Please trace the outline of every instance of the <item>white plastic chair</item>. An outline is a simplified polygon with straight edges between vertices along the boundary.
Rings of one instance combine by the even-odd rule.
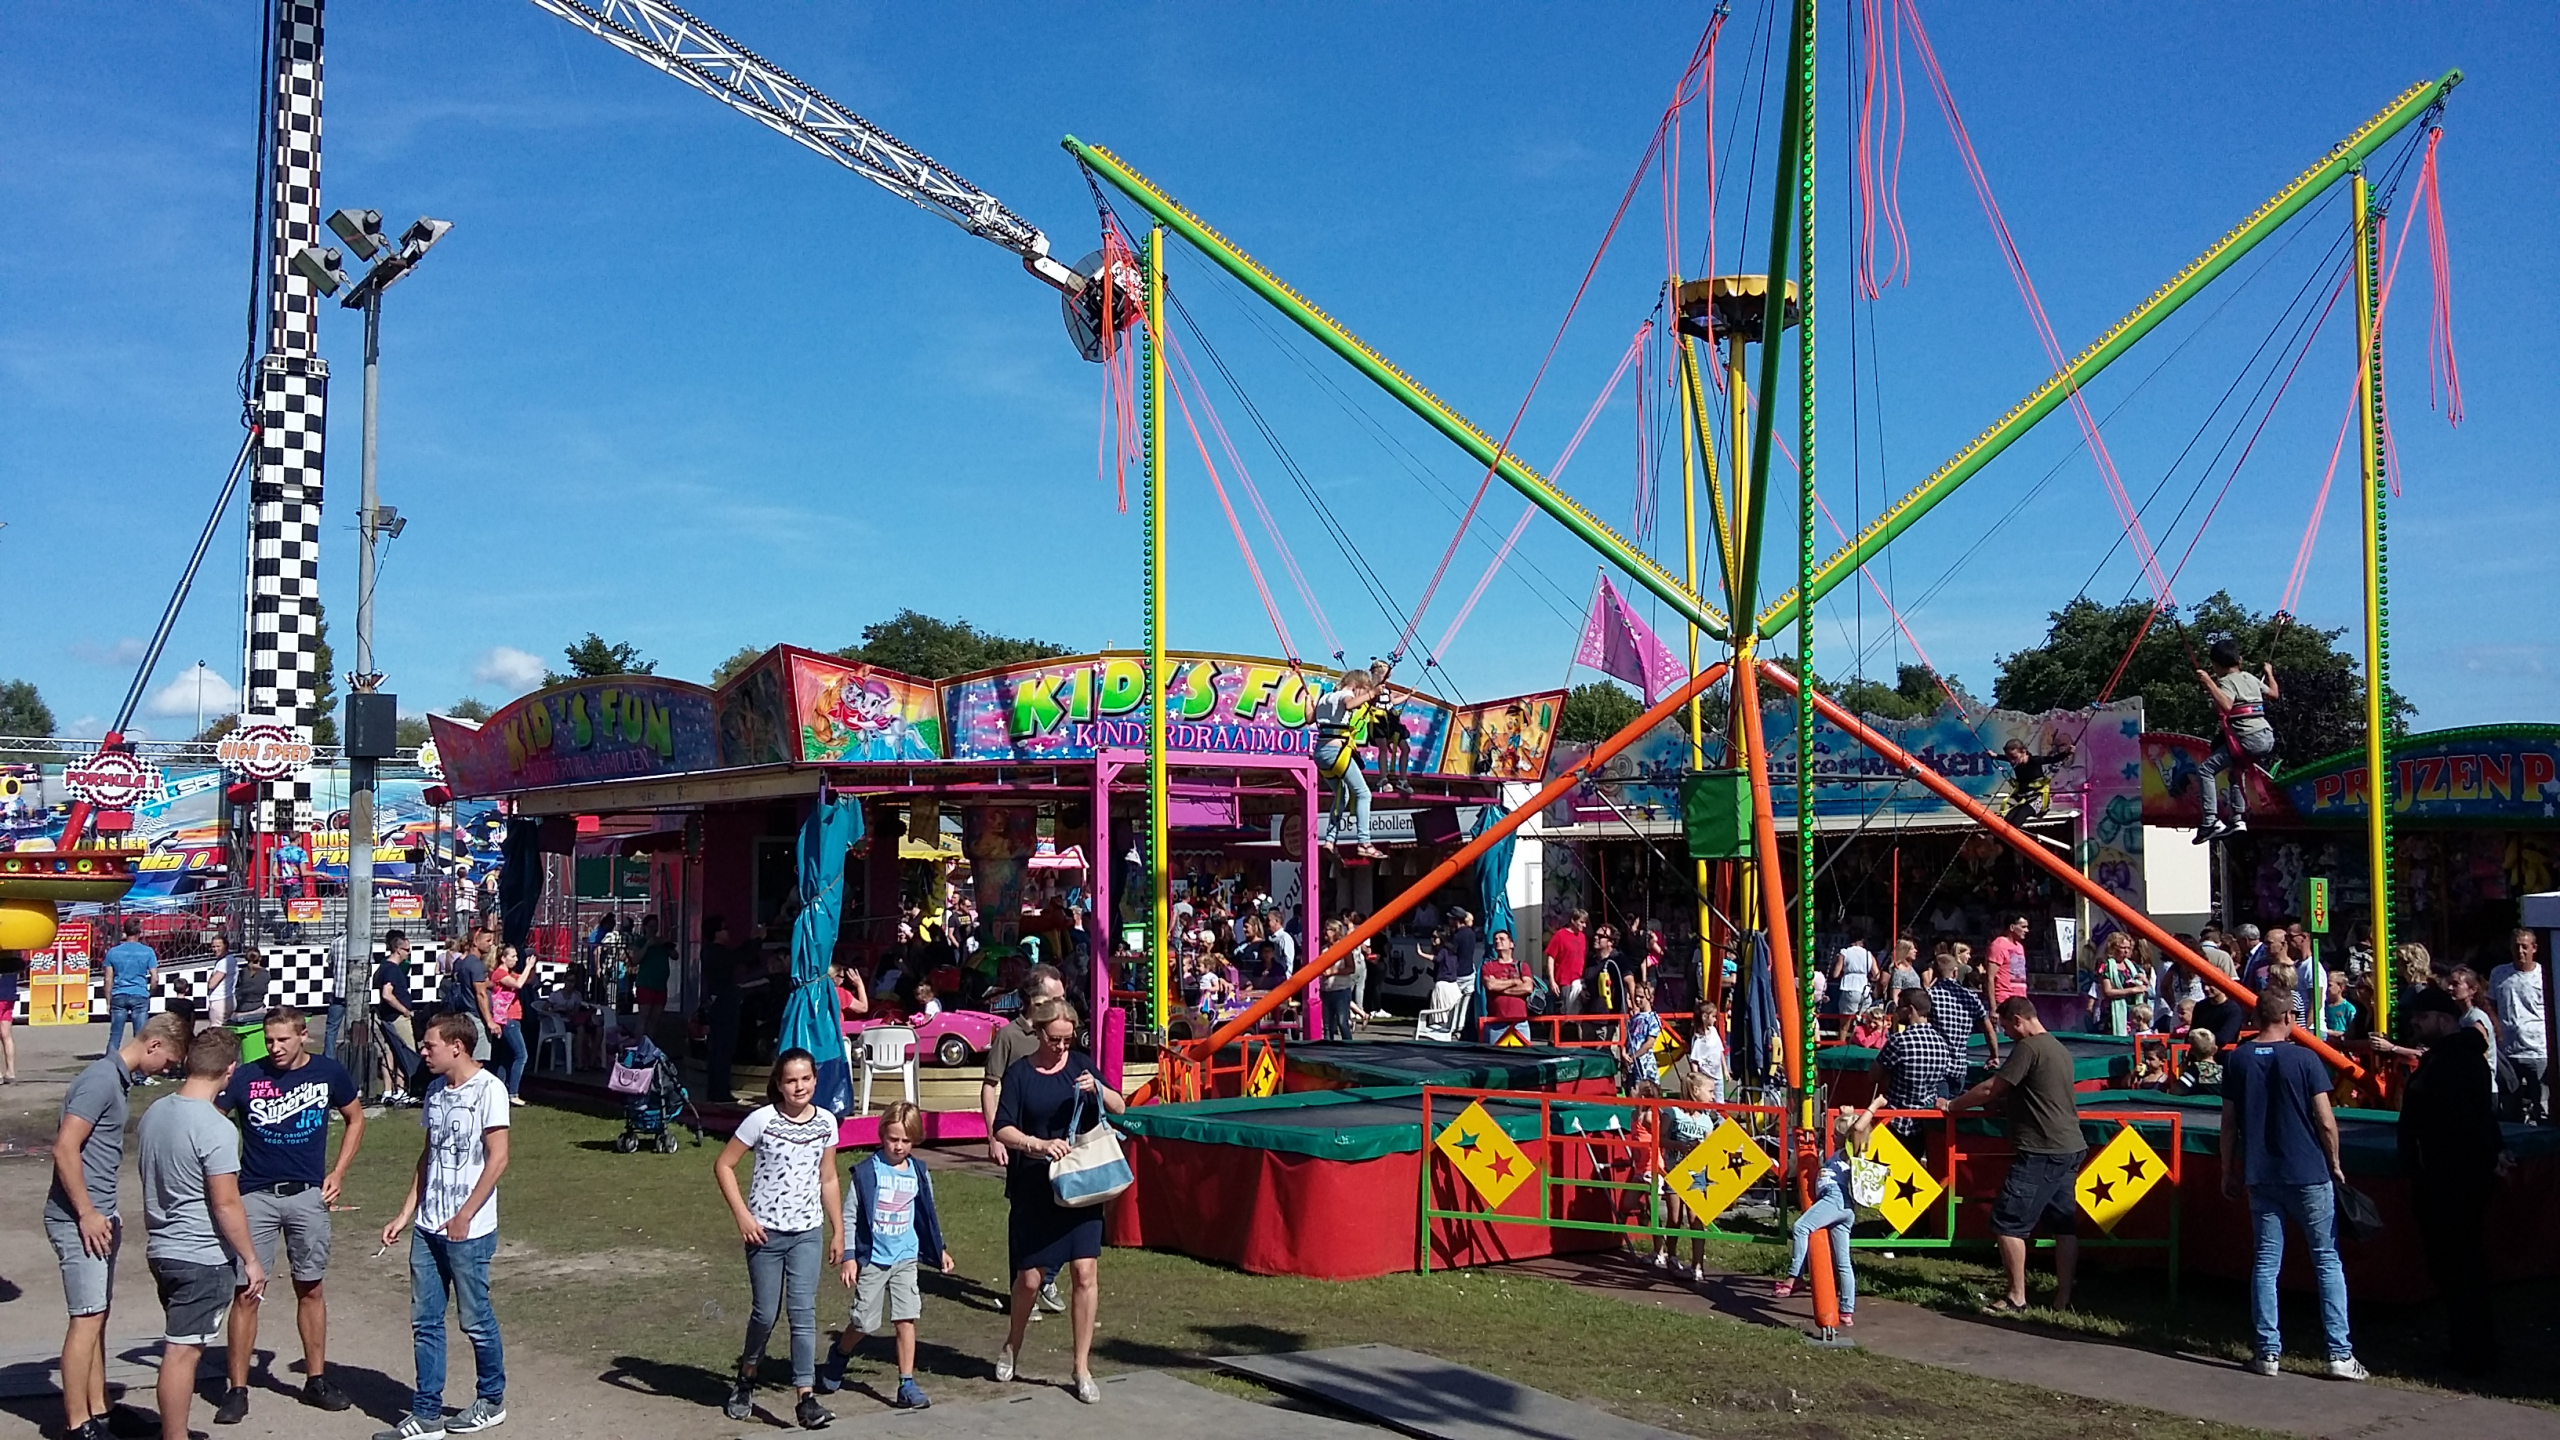
[[[916,1056],[917,1038],[914,1027],[882,1025],[860,1031],[861,1084],[858,1113],[868,1114],[871,1110],[874,1075],[897,1074],[902,1078],[904,1099],[911,1104],[919,1102],[919,1064]]]
[[[1452,1043],[1456,1039],[1473,992],[1472,982],[1437,982],[1431,998],[1442,1003],[1423,1009],[1417,1019],[1417,1040]]]
[[[537,1033],[533,1058],[535,1070],[548,1072],[555,1068],[544,1058],[556,1052],[558,1060],[557,1073],[567,1074],[574,1070],[574,1061],[572,1037],[566,1024],[558,1017],[538,1010],[535,1014]]]

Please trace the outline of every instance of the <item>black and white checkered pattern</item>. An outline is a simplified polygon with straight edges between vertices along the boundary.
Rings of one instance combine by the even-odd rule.
[[[324,1010],[330,997],[329,952],[327,945],[280,945],[260,948],[269,968],[268,1004],[292,1007],[314,1015]],[[168,982],[183,978],[203,1015],[210,957],[200,957],[193,961],[162,965],[155,974],[149,1006],[150,1013],[165,1011]],[[441,980],[442,962],[439,947],[412,945],[409,969],[409,991],[414,1004],[432,1001]],[[91,973],[91,1019],[103,1023],[107,1016],[107,977],[100,971]],[[546,990],[566,973],[566,966],[558,962],[536,961],[533,989]],[[351,977],[358,1004],[370,978],[370,965],[363,976]],[[378,945],[375,950],[376,964],[388,951]]]
[[[322,0],[290,0],[282,6],[272,95],[274,129],[269,350],[262,363],[258,401],[264,426],[252,490],[249,595],[244,658],[243,712],[295,725],[306,738],[318,720],[320,595],[318,570],[328,370],[316,351],[318,294],[289,262],[302,247],[323,242],[320,194]],[[264,786],[252,823],[263,832],[301,833],[313,827],[311,780],[299,775]]]

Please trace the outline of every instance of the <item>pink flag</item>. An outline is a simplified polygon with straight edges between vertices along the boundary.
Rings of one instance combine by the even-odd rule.
[[[1603,671],[1615,678],[1638,686],[1649,706],[1687,680],[1687,668],[1640,619],[1604,575],[1576,653],[1575,663]]]

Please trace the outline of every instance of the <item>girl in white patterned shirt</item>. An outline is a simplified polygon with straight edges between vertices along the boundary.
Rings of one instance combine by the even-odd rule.
[[[724,1413],[733,1420],[753,1416],[752,1393],[768,1339],[787,1299],[791,1337],[792,1384],[799,1395],[795,1420],[805,1428],[819,1428],[834,1418],[816,1401],[816,1292],[822,1265],[842,1268],[845,1241],[841,1179],[831,1161],[838,1138],[839,1117],[814,1104],[816,1077],[814,1056],[796,1047],[778,1057],[768,1086],[769,1102],[745,1117],[718,1157],[714,1175],[744,1243],[753,1305],[744,1346]],[[748,1191],[740,1193],[734,1167],[752,1150],[756,1158]]]

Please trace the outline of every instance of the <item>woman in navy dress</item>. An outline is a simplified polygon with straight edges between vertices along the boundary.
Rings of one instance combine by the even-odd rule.
[[[1101,1395],[1088,1369],[1098,1303],[1098,1258],[1102,1241],[1103,1209],[1058,1206],[1050,1186],[1050,1162],[1068,1155],[1073,1135],[1100,1122],[1101,1112],[1122,1113],[1126,1101],[1113,1087],[1103,1083],[1090,1058],[1074,1049],[1079,1013],[1063,998],[1037,1001],[1027,1018],[1042,1044],[1035,1053],[1013,1063],[1002,1078],[993,1138],[1008,1152],[1009,1264],[1013,1277],[1009,1332],[996,1366],[998,1381],[1011,1381],[1044,1273],[1064,1272],[1070,1279],[1075,1394],[1083,1403],[1097,1403]]]

